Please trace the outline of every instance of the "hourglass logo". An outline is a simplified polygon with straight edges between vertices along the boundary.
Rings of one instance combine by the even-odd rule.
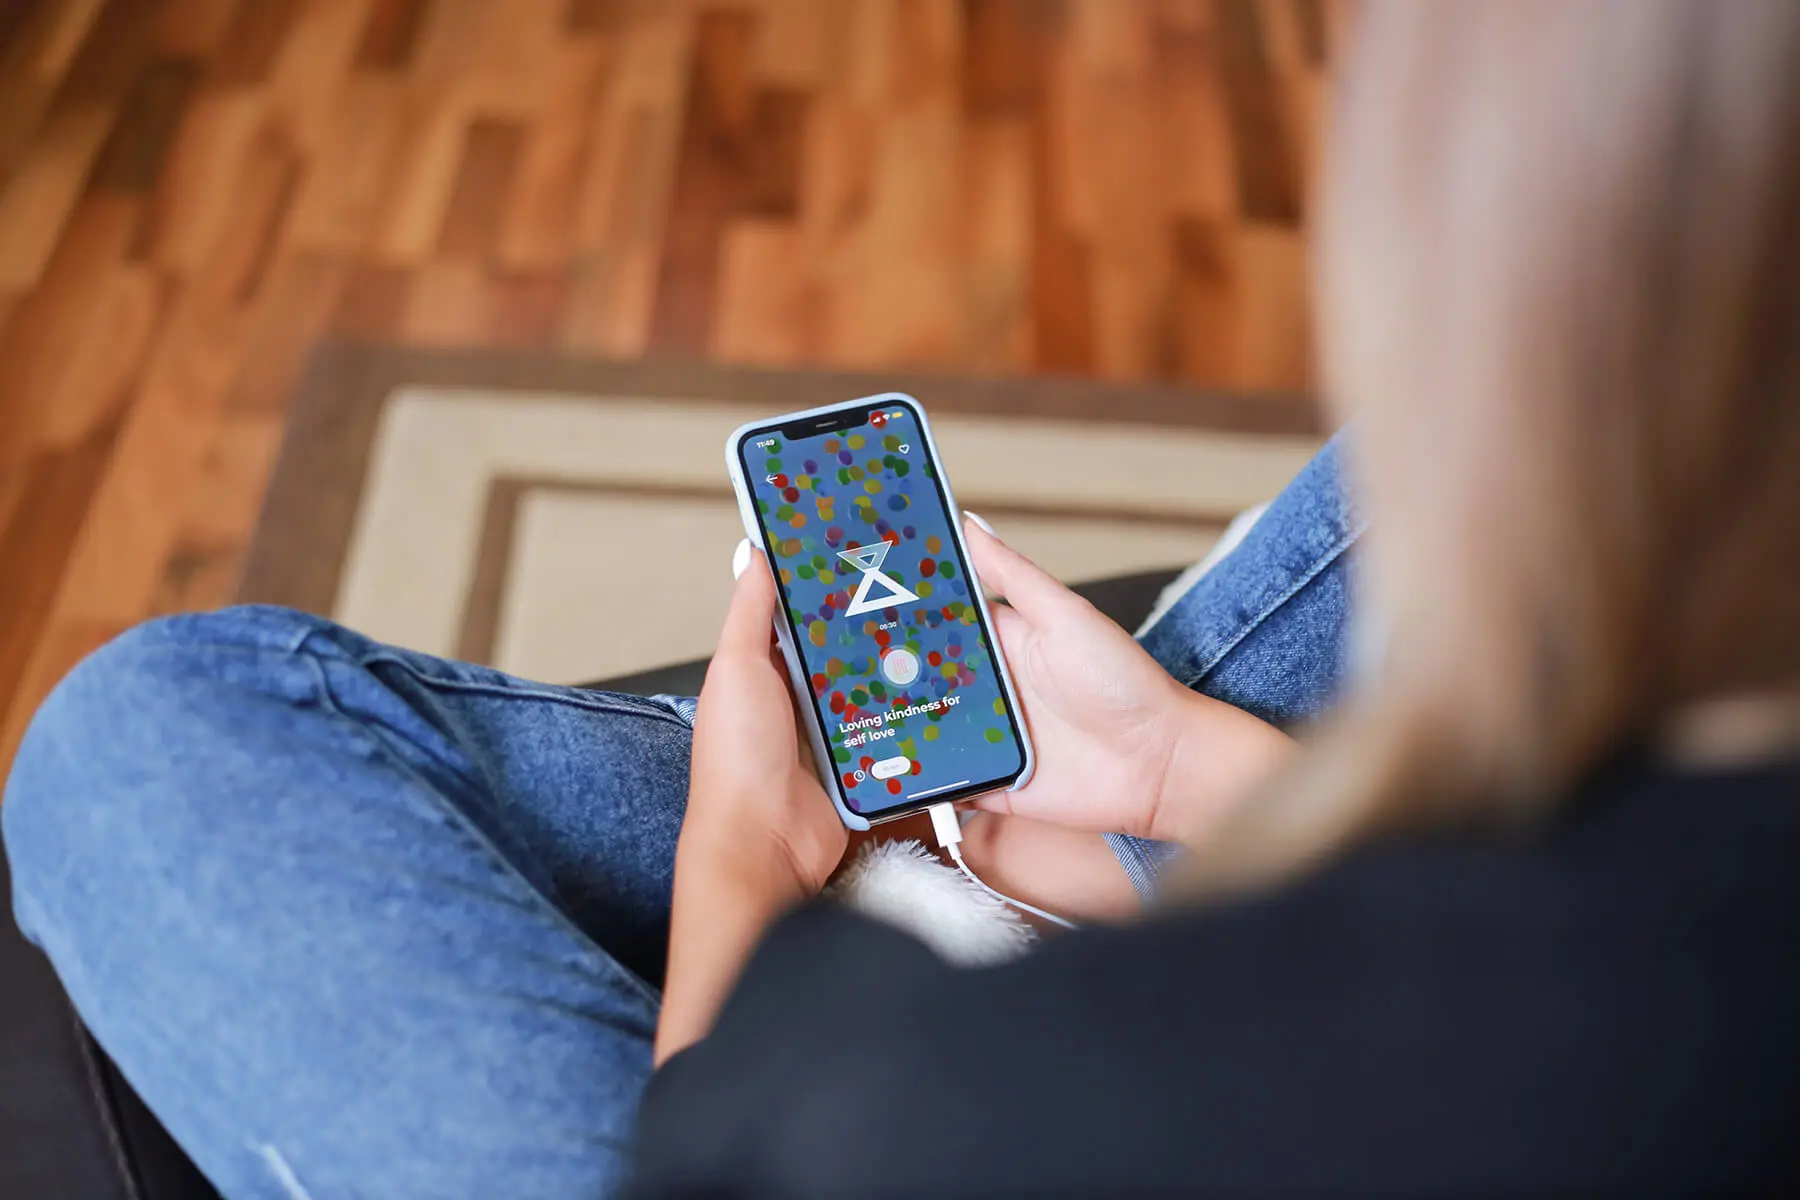
[[[921,598],[884,573],[879,569],[891,546],[885,539],[866,546],[838,552],[838,557],[851,563],[864,573],[849,606],[845,611],[845,616],[856,616],[870,611],[917,601]],[[878,585],[885,590],[876,596],[869,593]]]

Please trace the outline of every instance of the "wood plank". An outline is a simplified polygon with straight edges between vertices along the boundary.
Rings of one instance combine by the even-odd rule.
[[[488,273],[489,323],[483,341],[494,346],[517,348],[547,348],[555,344],[563,324],[563,314],[569,290],[569,281],[565,272],[559,269],[544,271],[490,269]]]
[[[95,325],[113,314],[105,311],[115,298],[115,277],[136,229],[142,205],[134,197],[90,196],[81,201],[67,223],[39,286],[25,297],[0,339],[0,465],[15,464],[39,447],[40,431],[78,372],[87,369],[80,357]]]
[[[20,9],[0,62],[0,181],[10,175],[52,102],[82,45],[86,42],[103,8],[103,0],[69,0],[63,3],[42,2]],[[111,109],[117,96],[84,105],[79,97],[69,99],[70,106]]]
[[[1053,372],[1082,374],[1092,371],[1095,361],[1092,275],[1088,247],[1074,235],[1040,228],[1034,241],[1033,254],[1035,265],[1032,290],[1034,342],[1032,364],[1035,369]]]
[[[876,118],[837,93],[825,92],[816,97],[808,124],[802,187],[800,220],[814,242],[831,250],[843,250],[866,220],[871,206],[875,168]]]
[[[710,351],[722,360],[768,366],[786,366],[812,359],[821,336],[821,293],[810,276],[804,233],[790,223],[765,220],[738,220],[729,227],[722,247],[717,312]]]
[[[468,81],[499,54],[516,22],[517,1],[497,5],[486,0],[432,0],[421,21],[408,70],[409,78],[425,88],[444,89],[463,84],[465,92]]]
[[[308,355],[317,346],[336,315],[350,266],[339,256],[305,252],[283,252],[270,267],[266,285],[260,290],[245,341],[243,363],[228,396],[228,411],[234,415],[280,413],[292,393]]]
[[[554,58],[552,67],[556,80],[549,102],[531,126],[521,151],[507,207],[498,231],[496,249],[497,259],[509,268],[540,270],[565,265],[577,241],[583,180],[597,134],[597,113],[608,77],[608,57],[599,46],[581,45]]]
[[[192,487],[172,547],[162,564],[161,575],[150,611],[160,613],[214,608],[231,602],[246,550],[283,434],[283,421],[276,413],[231,416],[216,425]]]
[[[201,91],[189,105],[131,247],[131,257],[177,276],[192,277],[205,271],[224,240],[239,204],[239,190],[248,161],[254,154],[267,117],[266,98],[250,91]]]
[[[332,334],[359,341],[396,341],[401,337],[411,292],[413,273],[410,269],[357,261],[352,266],[330,326]]]
[[[452,90],[435,87],[409,90],[400,103],[400,130],[382,189],[384,200],[370,246],[372,253],[382,261],[397,265],[423,264],[432,254],[449,201],[451,186],[460,165],[467,114]]]
[[[1196,217],[1234,220],[1238,211],[1238,185],[1235,163],[1234,133],[1227,112],[1220,73],[1210,41],[1204,33],[1168,32],[1157,42],[1154,83],[1157,93],[1159,147],[1155,151],[1168,173],[1168,196],[1171,212]]]
[[[750,134],[754,111],[754,95],[749,70],[755,23],[746,13],[708,10],[698,21],[682,132],[652,321],[651,345],[659,351],[703,353],[709,341],[716,299],[721,242],[725,225],[741,203],[744,177],[744,146]]]
[[[25,462],[11,467],[0,467],[0,534],[4,534],[24,500],[30,476],[29,463]]]
[[[173,302],[168,331],[154,359],[144,368],[142,385],[122,423],[108,469],[95,494],[74,549],[56,603],[57,618],[129,623],[149,611],[182,515],[244,350],[245,315],[198,287]]]
[[[0,292],[33,287],[43,274],[82,191],[90,167],[114,120],[110,110],[90,105],[53,114],[38,131],[19,168],[0,192]]]
[[[1149,15],[1143,4],[1113,4],[1107,0],[1071,0],[1068,17],[1070,24],[1068,39],[1073,61],[1081,73],[1100,79],[1138,75],[1144,72],[1153,53]]]
[[[962,244],[967,258],[972,264],[1002,266],[1024,275],[1029,268],[1034,195],[1031,126],[1027,120],[1014,116],[1000,116],[969,122],[963,139],[961,212],[965,213]]]
[[[964,21],[966,28],[961,65],[964,114],[972,120],[1024,115],[1031,109],[1036,85],[1033,39],[1029,21],[1027,0],[964,0]]]
[[[1060,228],[1080,237],[1091,235],[1099,221],[1095,182],[1083,159],[1086,148],[1109,131],[1093,129],[1081,106],[1082,69],[1079,54],[1067,25],[1042,27],[1034,46],[1034,91],[1032,109],[1034,118],[1036,170],[1042,181],[1043,194],[1050,203],[1044,214]]]
[[[639,243],[584,253],[571,271],[558,344],[565,349],[586,354],[628,358],[644,354],[651,346],[652,318],[662,258],[659,247],[653,243]]]
[[[1170,233],[1174,186],[1173,167],[1162,154],[1158,65],[1141,9],[1120,11],[1134,18],[1127,23],[1116,17],[1108,26],[1110,46],[1098,72],[1084,75],[1079,102],[1094,130],[1105,132],[1082,147],[1083,173],[1092,179],[1097,222],[1086,242],[1090,250],[1095,371],[1106,378],[1149,379],[1167,372],[1171,338],[1172,280]]]
[[[408,340],[435,345],[546,346],[554,343],[560,328],[568,283],[561,271],[539,273],[497,270],[473,261],[441,261],[419,270],[413,278],[401,330]]]
[[[1080,230],[1093,227],[1094,217],[1082,213],[1084,198],[1088,214],[1093,212],[1091,191],[1075,186],[1067,56],[1049,39],[1039,45],[1033,129],[1034,189],[1032,219],[1032,289],[1033,343],[1031,363],[1033,369],[1080,374],[1091,371],[1095,360],[1093,298],[1090,250]]]
[[[9,62],[20,45],[26,33],[47,7],[46,0],[17,0],[0,8],[0,63]]]
[[[1329,48],[1327,20],[1324,12],[1323,0],[1288,0],[1292,10],[1292,19],[1296,33],[1301,60],[1307,65],[1321,70],[1326,64]]]
[[[0,591],[0,697],[7,698],[11,712],[34,708],[40,695],[21,695],[21,685],[49,617],[77,534],[109,460],[116,428],[107,428],[82,444],[34,456],[26,465],[22,499],[15,505],[12,518],[0,532],[0,578],[8,582]]]
[[[364,27],[354,60],[357,69],[395,72],[409,66],[430,0],[375,0]]]
[[[269,70],[267,85],[272,110],[296,144],[308,155],[322,154],[327,148],[326,139],[331,130],[331,106],[354,71],[354,58],[372,0],[309,0],[298,10]]]
[[[1250,391],[1311,386],[1313,354],[1305,241],[1295,229],[1273,224],[1253,224],[1238,227],[1238,273],[1241,283],[1235,298],[1243,338],[1239,351],[1243,368],[1236,385]]]
[[[615,32],[627,19],[627,0],[566,0],[563,29],[572,36],[582,36]]]
[[[915,0],[896,6],[893,12],[890,54],[895,65],[890,76],[887,94],[890,103],[902,111],[917,103],[939,104],[951,100],[951,89],[960,77],[962,29],[961,12],[956,0]]]
[[[193,283],[218,302],[241,306],[260,294],[271,264],[283,248],[288,216],[301,176],[301,157],[281,129],[260,125],[249,139],[230,184],[229,199],[214,228],[202,268],[193,273]]]
[[[1033,338],[1031,297],[1033,213],[1032,134],[1028,118],[1018,115],[986,117],[969,121],[964,135],[961,208],[965,215],[962,245],[964,303],[959,361],[980,373],[1018,372],[1031,361]],[[1006,112],[1006,106],[989,106],[988,112]]]
[[[107,0],[66,0],[45,7],[45,11],[51,15],[46,37],[34,53],[33,69],[40,78],[53,82],[59,82],[85,52],[90,37],[94,35],[96,24],[106,13],[111,21],[120,14],[107,14]],[[111,61],[121,61],[110,56],[120,53],[131,33],[141,27],[129,22],[125,28],[116,30],[118,36],[109,36],[100,52],[103,57],[88,64],[94,72],[101,73]],[[134,22],[139,14],[131,13]]]
[[[665,234],[678,163],[682,121],[678,113],[648,104],[633,104],[615,108],[598,124],[579,194],[574,247],[577,254],[597,248],[652,243],[659,249]]]
[[[834,17],[845,7],[836,0],[780,0],[761,8],[752,77],[759,85],[809,94],[825,83],[829,74],[833,40],[840,24]]]
[[[163,55],[205,60],[217,53],[233,23],[240,0],[165,0],[158,22],[155,43],[156,50]]]
[[[1154,18],[1161,28],[1163,36],[1201,33],[1207,28],[1210,0],[1152,0],[1151,6]]]
[[[409,343],[433,345],[453,345],[479,343],[486,329],[488,306],[484,269],[480,264],[466,261],[433,262],[416,270],[401,329],[402,334]]]
[[[488,118],[477,118],[467,126],[460,163],[451,190],[437,244],[439,254],[454,259],[489,259],[494,253],[516,175],[523,146],[523,131],[516,123]]]
[[[1234,132],[1233,141],[1241,214],[1246,220],[1295,225],[1300,220],[1301,200],[1291,138],[1280,116],[1260,12],[1254,0],[1217,0],[1214,42],[1227,114]]]
[[[1324,74],[1308,69],[1284,72],[1278,81],[1277,106],[1283,123],[1290,131],[1296,157],[1295,167],[1303,200],[1313,194],[1318,182],[1318,175],[1324,164],[1324,146],[1330,85]],[[1305,223],[1307,214],[1302,210],[1301,219]]]
[[[236,10],[213,63],[212,83],[222,87],[251,87],[266,81],[297,14],[295,0],[246,0]]]
[[[560,0],[510,0],[505,6],[481,5],[475,9],[489,21],[481,54],[459,74],[456,81],[473,109],[481,114],[526,122],[555,100],[559,82],[553,65],[561,50]]]
[[[131,192],[148,192],[156,184],[200,73],[198,64],[190,59],[154,59],[145,65],[125,100],[122,111],[95,163],[90,183],[95,189]]]
[[[57,106],[94,103],[115,104],[123,101],[154,49],[158,5],[131,0],[109,0],[98,6],[90,0],[80,0],[62,9],[62,21],[54,42],[44,50],[39,71],[43,78],[61,77],[54,100]]]
[[[872,365],[897,366],[948,360],[961,335],[962,269],[960,243],[963,212],[958,166],[961,147],[959,106],[945,93],[929,101],[915,100],[906,114],[889,117],[874,151],[869,208],[864,229],[862,278],[847,277],[836,295],[836,335],[858,360]]]
[[[112,273],[89,313],[56,389],[48,395],[36,427],[37,447],[68,447],[95,436],[102,427],[116,424],[131,398],[139,370],[148,357],[165,314],[164,282],[147,269],[124,267]]]
[[[757,91],[745,151],[746,163],[743,194],[736,211],[749,216],[772,219],[792,219],[798,215],[803,167],[803,150],[809,101],[805,94],[787,88],[765,88]]]
[[[309,158],[290,217],[289,237],[296,248],[357,255],[371,245],[392,201],[392,179],[408,133],[409,103],[399,82],[384,76],[348,78],[325,103],[329,108],[322,118],[327,126],[320,149]]]
[[[618,33],[617,73],[612,94],[613,102],[625,106],[680,107],[689,93],[689,77],[697,26],[691,6],[636,4],[629,24]]]

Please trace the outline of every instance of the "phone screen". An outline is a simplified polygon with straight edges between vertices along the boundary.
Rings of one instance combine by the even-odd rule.
[[[889,400],[831,416],[829,427],[819,418],[745,435],[738,447],[757,516],[846,807],[873,818],[1006,786],[1020,776],[1025,760],[1018,723],[995,664],[992,636],[977,604],[975,589],[914,409]]]

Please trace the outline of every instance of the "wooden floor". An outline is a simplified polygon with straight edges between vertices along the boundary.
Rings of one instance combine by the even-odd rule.
[[[1324,65],[1344,17],[1321,0],[0,0],[0,772],[37,700],[80,655],[142,617],[228,599],[299,370],[311,346],[340,336],[410,344],[539,347],[595,356],[686,355],[749,363],[1177,379],[1238,388],[1292,389],[1308,385],[1304,204],[1321,114]]]

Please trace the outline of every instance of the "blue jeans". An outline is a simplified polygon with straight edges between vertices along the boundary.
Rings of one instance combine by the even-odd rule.
[[[673,856],[686,790],[692,702],[556,688],[379,644],[321,619],[269,607],[158,620],[124,635],[79,666],[48,699],[28,731],[0,806],[21,928],[48,953],[84,1021],[183,1147],[227,1196],[382,1195],[560,1196],[604,1191],[619,1180],[638,1097],[648,1076],[664,960]],[[1298,477],[1242,544],[1145,636],[1145,645],[1181,680],[1279,721],[1300,719],[1326,703],[1339,678],[1347,597],[1345,550],[1357,533],[1339,492],[1335,446]],[[1127,870],[1147,881],[1161,852],[1150,843],[1118,840]]]

